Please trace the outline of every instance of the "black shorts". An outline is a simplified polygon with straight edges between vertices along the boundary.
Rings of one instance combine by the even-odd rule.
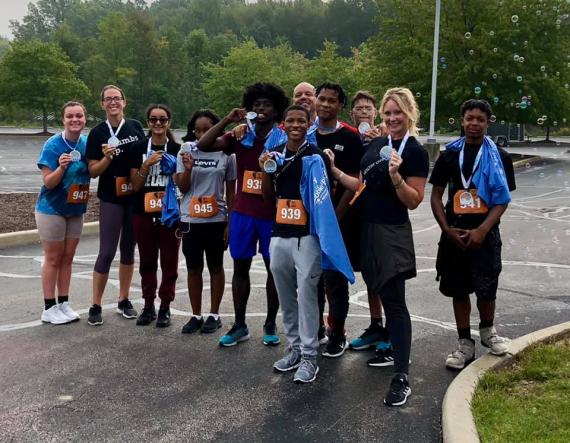
[[[464,251],[458,249],[442,234],[439,245],[436,263],[437,278],[440,282],[440,292],[446,296],[456,298],[465,298],[474,292],[479,299],[490,301],[496,300],[499,276],[502,269],[501,256],[502,243],[498,226],[494,226],[488,233],[480,249]]]
[[[216,270],[223,267],[223,256],[225,248],[224,237],[224,232],[227,222],[212,222],[210,223],[181,223],[181,231],[183,232],[182,245],[182,250],[185,257],[187,270],[203,269],[204,263],[204,252],[206,255],[208,269],[212,270]]]

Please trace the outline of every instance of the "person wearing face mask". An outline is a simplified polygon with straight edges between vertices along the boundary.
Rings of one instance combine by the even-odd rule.
[[[423,199],[425,183],[429,170],[429,161],[427,152],[416,138],[419,113],[417,104],[410,90],[406,88],[391,88],[385,93],[380,106],[380,111],[389,133],[388,137],[380,137],[372,140],[361,160],[359,178],[349,176],[336,167],[332,166],[332,175],[346,187],[358,193],[363,221],[361,239],[362,244],[360,260],[362,274],[368,289],[380,297],[386,315],[387,325],[393,348],[393,356],[380,355],[394,366],[394,373],[383,403],[389,406],[400,406],[405,404],[411,392],[408,378],[412,328],[410,316],[405,302],[405,281],[416,276],[415,253],[411,226],[408,211],[417,208]],[[331,151],[326,151],[334,165],[335,154]]]
[[[235,153],[237,168],[237,189],[235,201],[229,221],[229,246],[231,255],[234,261],[234,272],[232,282],[232,291],[235,314],[235,323],[219,342],[221,346],[233,346],[250,338],[249,331],[245,322],[247,303],[250,292],[249,270],[258,245],[268,273],[266,288],[268,311],[264,326],[263,343],[270,346],[279,344],[280,339],[277,333],[275,321],[279,306],[278,297],[270,270],[269,246],[275,213],[275,208],[272,201],[264,201],[261,188],[262,177],[258,159],[262,152],[286,142],[286,134],[278,126],[289,100],[281,88],[271,83],[256,83],[247,87],[243,96],[243,108],[235,108],[224,118],[206,132],[198,142],[197,147],[203,151],[224,151],[227,155]],[[239,141],[232,133],[222,134],[228,124],[243,121],[247,116],[250,124],[247,134]]]
[[[130,155],[130,178],[133,188],[133,226],[139,253],[139,270],[141,277],[142,295],[145,305],[135,324],[141,326],[148,325],[156,319],[156,327],[168,327],[170,323],[170,306],[175,296],[175,287],[178,274],[178,260],[180,241],[176,235],[177,223],[169,227],[162,219],[163,200],[171,174],[164,170],[164,155],[171,154],[173,162],[181,148],[170,129],[172,122],[172,113],[165,104],[152,104],[146,110],[147,121],[150,129],[148,138],[133,144]],[[154,304],[158,283],[157,278],[158,262],[160,258],[161,279],[158,295],[160,299],[160,305],[157,316]]]
[[[89,197],[89,185],[90,179],[85,156],[86,136],[80,134],[85,126],[87,113],[82,103],[71,101],[63,104],[62,113],[64,131],[49,138],[42,148],[37,164],[42,173],[43,184],[35,208],[35,217],[44,255],[41,278],[44,301],[44,310],[41,316],[42,323],[63,324],[79,320],[79,316],[69,305],[69,293],[73,260],[83,227],[83,215],[86,211]],[[55,294],[58,290],[57,301]]]
[[[489,349],[493,355],[504,355],[508,350],[508,340],[499,336],[494,326],[495,304],[499,276],[502,268],[499,223],[511,199],[510,194],[516,187],[512,160],[506,151],[497,147],[491,139],[485,135],[492,113],[491,106],[485,100],[471,99],[463,103],[460,110],[462,127],[466,136],[448,144],[436,162],[429,181],[432,185],[431,203],[432,211],[442,231],[436,262],[437,278],[440,282],[440,293],[452,299],[458,335],[458,346],[446,359],[446,367],[460,371],[475,358],[475,341],[471,338],[470,315],[471,309],[470,294],[475,292],[480,319],[479,330],[481,344]],[[447,185],[449,198],[445,206],[442,201],[443,194]]]
[[[125,95],[118,86],[108,85],[101,90],[101,106],[106,114],[106,120],[93,128],[88,135],[86,155],[91,178],[99,177],[97,195],[100,201],[99,230],[99,251],[93,273],[93,304],[89,311],[88,324],[96,326],[103,324],[101,302],[109,275],[110,268],[118,246],[120,250],[119,281],[119,299],[117,307],[117,313],[128,319],[136,319],[137,313],[128,298],[134,269],[134,259],[135,241],[132,223],[132,185],[130,181],[130,163],[128,155],[133,144],[145,138],[141,123],[136,120],[125,118],[124,113],[127,103]]]

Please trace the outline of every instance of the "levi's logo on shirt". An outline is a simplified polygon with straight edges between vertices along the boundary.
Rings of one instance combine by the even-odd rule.
[[[220,160],[202,159],[195,159],[194,162],[194,166],[196,166],[204,168],[217,168],[219,161]]]

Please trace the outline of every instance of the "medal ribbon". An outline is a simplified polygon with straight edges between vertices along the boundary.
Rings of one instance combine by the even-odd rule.
[[[398,151],[397,150],[399,156],[401,157],[405,147],[410,135],[409,131],[407,131],[403,138],[399,148]],[[388,144],[392,149],[392,139],[391,135],[388,135]]]
[[[62,139],[67,147],[72,151],[76,150],[77,145],[77,141],[75,145],[76,146],[71,146],[68,142],[65,136],[65,131],[64,131],[60,134],[62,138]]]
[[[462,169],[464,161],[464,145],[459,154],[459,164],[460,174],[464,189],[468,190],[475,172],[480,162],[483,150],[482,146],[476,156],[471,174],[467,180],[465,178],[463,174],[463,170]]]
[[[118,127],[116,132],[114,131],[113,130],[109,120],[106,120],[106,123],[108,127],[109,131],[111,135],[111,139],[113,137],[118,138],[117,136],[125,123],[125,119],[123,118],[120,123]]]

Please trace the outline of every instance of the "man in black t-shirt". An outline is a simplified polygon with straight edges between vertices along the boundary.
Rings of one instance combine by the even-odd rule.
[[[340,85],[326,82],[317,88],[317,97],[316,108],[318,119],[318,127],[315,135],[317,144],[320,150],[331,149],[334,153],[337,167],[349,175],[358,177],[360,170],[360,162],[363,151],[362,143],[355,129],[339,122],[338,117],[347,100],[346,94]],[[346,347],[346,340],[344,326],[349,307],[348,281],[344,275],[338,271],[327,270],[323,272],[325,287],[333,321],[329,320],[330,332],[329,341],[322,355],[328,357],[339,357],[343,354]],[[346,189],[338,181],[333,184],[332,199],[347,251],[352,265],[355,270],[359,268],[358,264],[360,237],[360,220],[349,204],[354,195],[352,191]]]
[[[471,99],[461,106],[462,126],[465,131],[464,143],[452,142],[436,162],[430,180],[432,184],[431,205],[433,213],[442,230],[436,265],[437,274],[440,279],[440,290],[444,295],[452,298],[459,339],[458,348],[447,357],[446,366],[455,369],[462,369],[474,358],[475,348],[470,329],[470,293],[475,292],[480,318],[479,330],[482,345],[488,347],[493,355],[504,355],[508,349],[505,339],[498,336],[494,326],[495,302],[501,265],[501,242],[498,223],[510,200],[509,192],[515,189],[513,164],[507,152],[496,147],[485,135],[492,112],[490,105],[485,101]],[[448,199],[445,209],[442,200],[443,192],[449,183]],[[487,193],[494,184],[487,178],[491,175],[499,186]]]

